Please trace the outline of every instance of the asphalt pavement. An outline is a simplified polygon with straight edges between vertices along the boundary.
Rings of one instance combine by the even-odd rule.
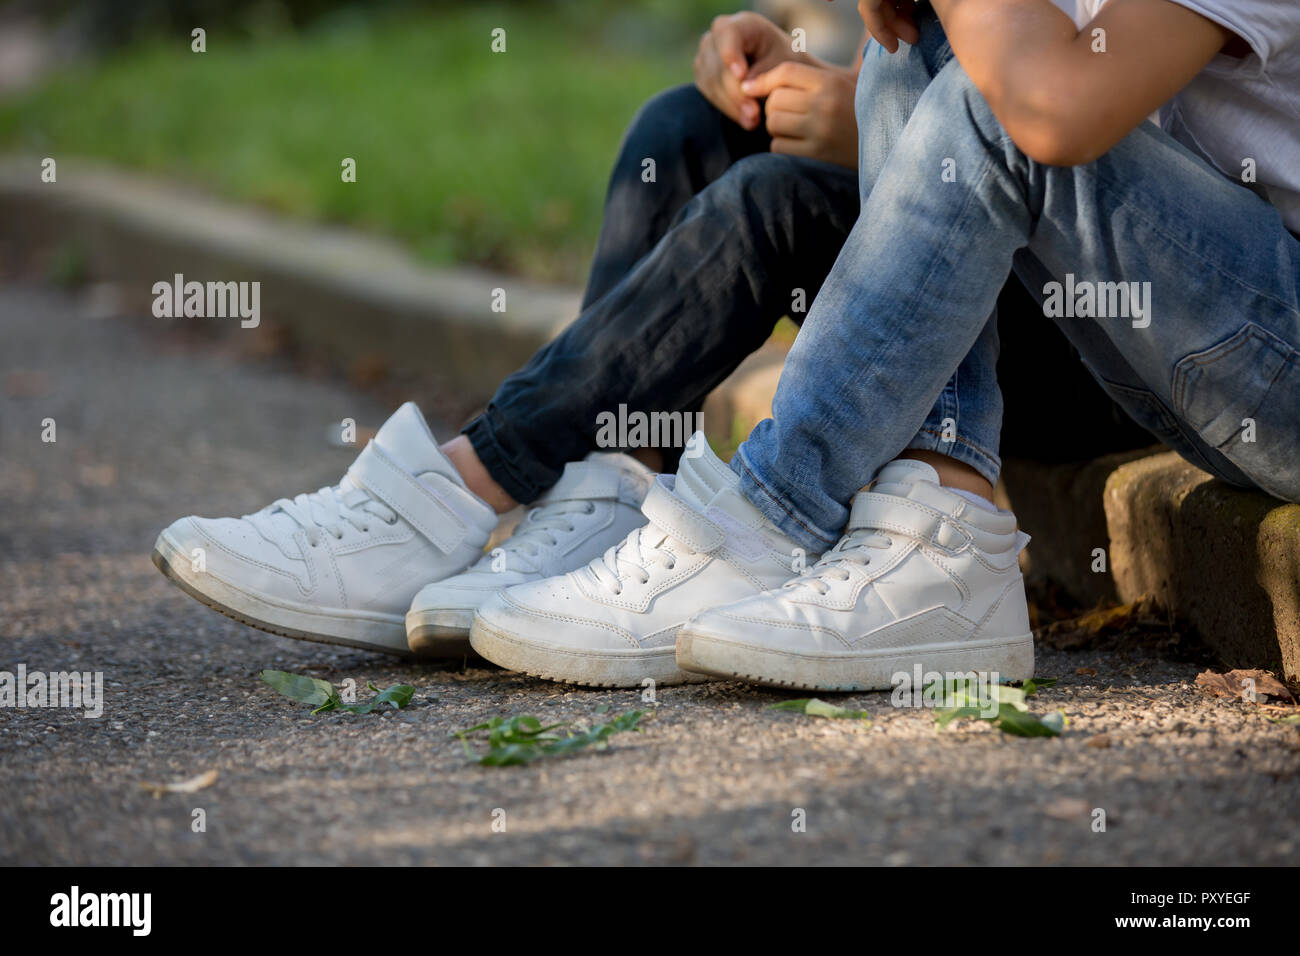
[[[166,581],[148,560],[156,532],[181,514],[247,514],[275,498],[337,482],[355,451],[328,440],[343,417],[374,428],[389,412],[372,394],[240,347],[238,333],[212,338],[158,319],[107,317],[100,292],[0,285],[0,671],[103,673],[103,714],[0,706],[0,864],[507,864],[511,863],[898,864],[1292,864],[1299,844],[1300,728],[1269,721],[1267,710],[1240,700],[1210,697],[1192,684],[1199,667],[1144,648],[1039,652],[1039,673],[1060,679],[1034,701],[1035,711],[1063,710],[1070,723],[1059,739],[1023,739],[974,722],[939,730],[928,710],[894,708],[887,693],[835,697],[835,703],[868,711],[872,722],[818,719],[766,708],[793,695],[722,682],[659,690],[652,703],[634,691],[589,691],[529,679],[470,661],[425,666],[266,635],[205,609]],[[649,712],[641,732],[615,736],[608,750],[506,768],[471,764],[450,732],[502,714],[595,723],[633,708]],[[399,713],[313,715],[257,679],[264,667],[364,685],[414,684],[415,700]],[[216,770],[216,781],[195,792],[154,795],[141,784],[185,781]],[[449,435],[456,425],[425,409],[436,432]]]

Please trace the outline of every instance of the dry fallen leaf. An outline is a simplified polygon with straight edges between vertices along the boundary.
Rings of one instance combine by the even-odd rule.
[[[348,368],[348,379],[355,385],[359,387],[373,387],[381,384],[389,378],[390,372],[389,364],[383,356],[376,353],[362,356],[354,360]]]
[[[1261,711],[1281,717],[1291,717],[1293,722],[1300,722],[1300,711],[1294,706],[1288,704],[1266,703],[1260,703],[1259,707]]]
[[[1197,686],[1216,697],[1231,697],[1247,700],[1246,692],[1252,685],[1246,682],[1252,682],[1256,702],[1265,697],[1269,697],[1291,701],[1295,700],[1285,686],[1269,673],[1256,669],[1239,669],[1223,674],[1207,670],[1197,675],[1195,682]]]
[[[1079,676],[1095,676],[1097,672],[1096,668],[1090,667],[1077,667],[1074,673]]]
[[[141,782],[141,788],[153,794],[156,799],[161,797],[165,793],[193,793],[210,786],[218,779],[218,772],[215,768],[204,773],[183,781],[168,783],[155,783]]]
[[[110,463],[84,463],[79,466],[78,473],[79,484],[87,488],[106,488],[114,486],[118,480],[115,466]]]
[[[1076,650],[1088,648],[1106,649],[1118,640],[1123,640],[1127,635],[1139,632],[1167,633],[1170,629],[1167,617],[1149,596],[1144,596],[1131,603],[1117,606],[1101,607],[1072,619],[1053,622],[1036,634],[1037,639],[1048,646],[1061,650]]]
[[[1081,798],[1069,797],[1063,797],[1055,800],[1042,808],[1043,814],[1056,819],[1068,821],[1075,821],[1087,818],[1091,809],[1087,801]]]
[[[1096,749],[1102,749],[1109,748],[1112,742],[1110,738],[1104,734],[1097,734],[1087,740],[1085,746]]]
[[[13,398],[40,398],[48,394],[50,390],[50,383],[48,377],[44,372],[36,370],[16,370],[9,373],[5,378],[4,389],[6,396]]]

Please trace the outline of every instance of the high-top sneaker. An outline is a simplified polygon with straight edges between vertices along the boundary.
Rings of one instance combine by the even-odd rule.
[[[406,617],[408,643],[412,651],[421,656],[444,657],[459,656],[468,651],[471,626],[476,609],[501,588],[539,580],[579,568],[593,560],[646,521],[639,510],[655,474],[631,456],[619,453],[596,452],[566,466],[560,480],[538,500],[508,538],[464,572],[424,587],[416,596]]]
[[[554,680],[593,686],[639,686],[648,679],[664,685],[692,679],[674,663],[677,629],[700,610],[772,588],[789,579],[804,553],[737,492],[738,478],[712,452],[700,433],[691,440],[697,455],[683,458],[676,476],[659,475],[641,507],[648,522],[581,570],[500,591],[479,608],[471,632],[471,645],[483,657],[506,668]]]
[[[157,539],[152,560],[163,574],[202,603],[247,624],[282,636],[409,655],[404,618],[413,597],[426,583],[458,573],[478,559],[498,520],[492,508],[467,489],[455,468],[442,453],[416,405],[408,402],[396,411],[363,450],[338,485],[282,499],[244,518],[181,518],[164,530]]]
[[[939,484],[937,472],[919,461],[897,460],[883,468],[872,488],[855,496],[845,535],[807,574],[776,590],[703,612],[680,630],[676,660],[687,671],[769,685],[815,690],[852,691],[892,688],[898,674],[927,673],[996,675],[997,679],[1019,681],[1033,676],[1033,643],[1018,555],[1028,541],[1010,512],[984,509]]]

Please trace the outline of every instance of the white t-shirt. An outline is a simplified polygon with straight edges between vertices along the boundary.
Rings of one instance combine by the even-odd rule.
[[[1252,51],[1242,59],[1219,54],[1153,118],[1173,137],[1203,155],[1227,176],[1252,186],[1278,208],[1290,231],[1300,233],[1300,0],[1172,0],[1238,34]],[[1096,15],[1106,0],[1051,0],[1082,28]],[[1254,183],[1243,179],[1244,173],[1253,171]]]

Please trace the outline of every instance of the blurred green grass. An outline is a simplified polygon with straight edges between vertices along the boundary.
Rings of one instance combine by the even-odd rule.
[[[317,220],[345,223],[398,237],[426,261],[473,263],[556,281],[582,278],[598,229],[606,181],[622,132],[640,104],[658,90],[689,80],[696,38],[714,14],[733,8],[726,3],[647,0],[642,3],[502,5],[488,3],[371,17],[363,14],[333,18],[303,33],[282,33],[254,40],[209,34],[206,54],[191,53],[188,35],[136,45],[98,62],[59,73],[15,101],[0,103],[0,148],[91,157],[201,186],[218,194]],[[356,158],[358,182],[346,185],[339,179],[343,157]],[[507,53],[491,53],[491,30],[507,30]]]

